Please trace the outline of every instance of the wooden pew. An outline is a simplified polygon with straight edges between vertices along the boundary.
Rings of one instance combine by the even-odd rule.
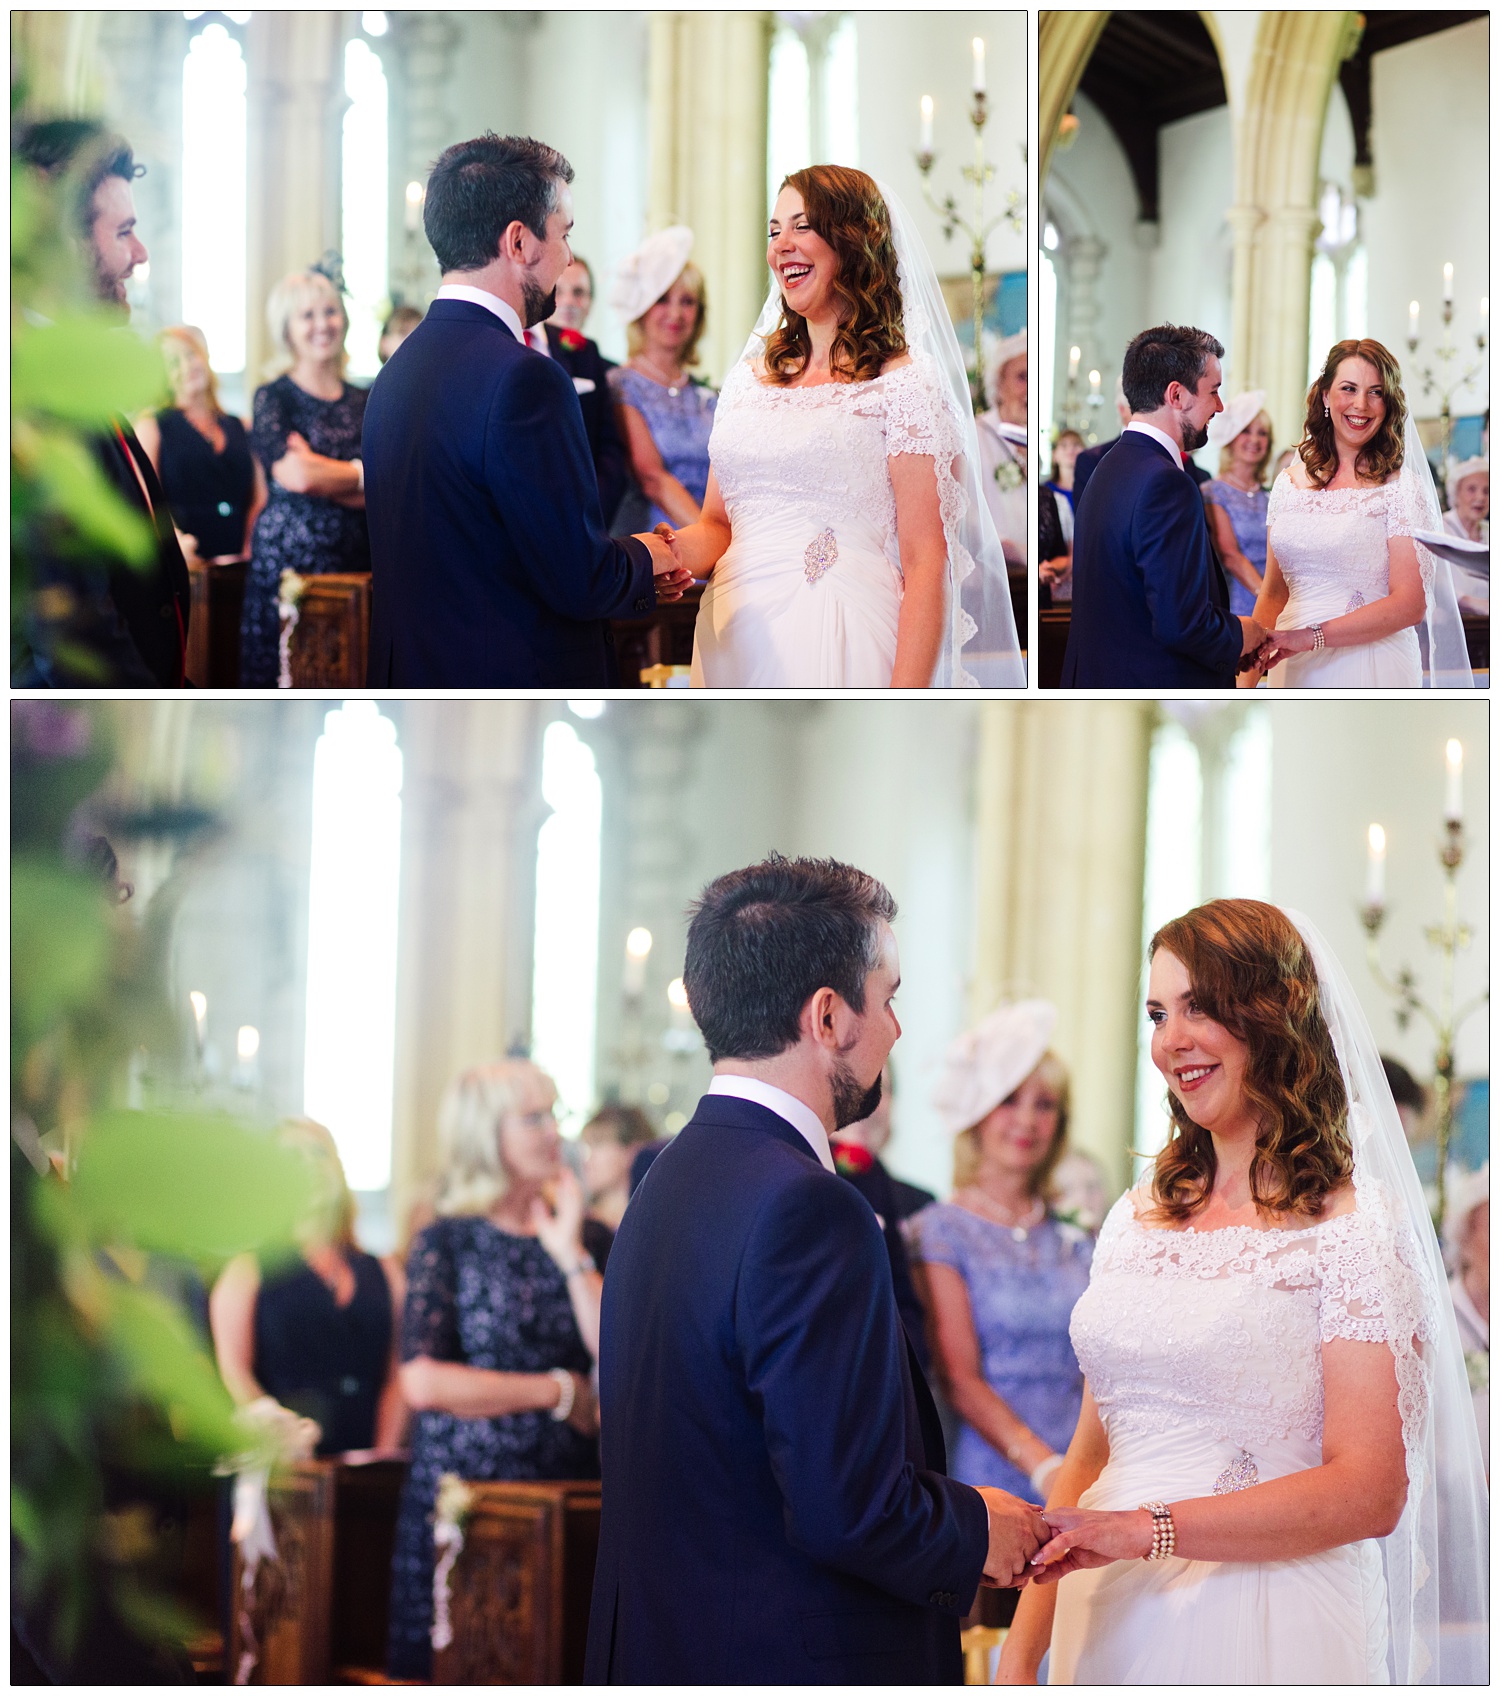
[[[618,664],[621,687],[632,688],[648,687],[641,674],[653,668],[689,665],[692,657],[693,631],[704,585],[693,584],[680,602],[662,604],[645,618],[610,621]]]
[[[363,573],[333,573],[303,578],[294,621],[283,615],[282,634],[289,663],[289,686],[293,688],[364,688],[367,680],[371,597],[371,576]]]
[[[232,1683],[245,1656],[253,1657],[248,1682],[256,1684],[320,1684],[332,1682],[383,1682],[391,1568],[399,1494],[406,1464],[395,1459],[352,1464],[337,1460],[312,1460],[286,1469],[274,1477],[268,1493],[278,1558],[260,1563],[248,1609],[242,1597],[243,1566],[237,1548],[232,1561],[229,1651],[225,1671]]]
[[[1038,660],[1037,673],[1039,685],[1044,690],[1061,688],[1063,665],[1070,624],[1070,603],[1039,608],[1038,637]]]
[[[243,559],[210,564],[196,559],[188,563],[191,593],[186,671],[190,683],[197,688],[238,688],[240,680],[240,626],[248,561]]]
[[[449,1578],[452,1642],[433,1653],[434,1684],[581,1684],[590,1604],[599,1535],[600,1485],[596,1482],[495,1482],[470,1484],[471,1506],[463,1527],[464,1542]]]
[[[1462,619],[1471,668],[1476,674],[1489,671],[1489,620],[1487,615],[1464,613]]]

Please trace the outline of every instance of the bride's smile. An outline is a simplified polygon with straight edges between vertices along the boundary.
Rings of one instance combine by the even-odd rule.
[[[780,193],[768,224],[768,263],[780,284],[787,306],[804,318],[816,318],[828,301],[829,286],[838,269],[837,255],[831,245],[808,225],[804,200],[795,188],[785,187]]]
[[[1146,1014],[1152,1023],[1152,1059],[1174,1095],[1183,1102],[1194,1122],[1217,1134],[1231,1133],[1246,1113],[1243,1079],[1249,1055],[1248,1044],[1206,1014],[1195,1002],[1190,975],[1182,961],[1161,947],[1152,958]]]

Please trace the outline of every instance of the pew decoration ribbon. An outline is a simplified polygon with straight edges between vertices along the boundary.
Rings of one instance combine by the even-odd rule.
[[[434,1515],[434,1541],[437,1552],[433,1575],[434,1603],[431,1643],[435,1651],[446,1649],[453,1641],[450,1580],[452,1570],[464,1546],[464,1526],[473,1506],[473,1492],[456,1474],[444,1473],[439,1480]]]
[[[300,617],[299,604],[306,587],[306,578],[291,569],[285,569],[281,574],[278,591],[278,616],[280,623],[278,688],[288,689],[292,687],[291,660],[291,640]]]
[[[260,1656],[253,1618],[255,1580],[262,1560],[276,1561],[277,1551],[268,1500],[268,1481],[273,1468],[312,1457],[322,1433],[316,1421],[301,1417],[267,1394],[239,1409],[234,1420],[245,1441],[245,1449],[221,1462],[215,1471],[234,1476],[231,1540],[239,1546],[241,1558],[241,1592],[237,1602],[243,1649],[233,1675],[236,1685],[248,1684]]]

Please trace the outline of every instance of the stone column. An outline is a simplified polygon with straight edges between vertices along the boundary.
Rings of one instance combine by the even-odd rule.
[[[413,181],[425,184],[438,155],[456,140],[447,94],[459,32],[450,13],[438,11],[412,11],[392,15],[399,48],[400,74],[399,78],[402,137],[400,180],[394,186],[393,202],[399,205],[399,222],[392,227],[392,279],[408,303],[425,307],[435,294],[439,279],[436,261],[420,226],[410,233],[405,228],[405,186]]]
[[[1045,183],[1059,129],[1086,66],[1110,15],[1107,11],[1053,11],[1038,14],[1038,135],[1039,139],[1038,184],[1040,190]]]
[[[694,259],[705,276],[709,316],[699,356],[712,381],[719,382],[741,352],[770,286],[765,263],[766,130],[771,14],[763,12],[656,12],[649,21],[650,179],[647,216],[652,230],[683,222],[695,230]]]
[[[339,12],[257,12],[248,39],[247,391],[252,394],[273,351],[265,318],[266,301],[274,284],[291,271],[305,268],[341,242],[341,120],[347,102],[343,90],[342,53],[350,15]]]
[[[393,1125],[392,1217],[400,1240],[410,1205],[437,1170],[435,1116],[438,1099],[452,1076],[464,1066],[502,1057],[515,1039],[529,1036],[536,837],[546,811],[539,790],[540,705],[531,701],[410,701],[400,706],[400,741],[405,761]]]
[[[1054,1046],[1073,1074],[1072,1140],[1102,1161],[1117,1192],[1126,1187],[1133,1122],[1149,752],[1154,706],[1151,702],[985,703],[981,724],[977,821],[977,945],[970,1018],[980,1019],[1002,1000],[1037,994],[1055,1001],[1060,1013]]]

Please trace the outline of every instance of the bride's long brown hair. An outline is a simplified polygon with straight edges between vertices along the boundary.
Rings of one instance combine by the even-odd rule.
[[[888,210],[873,178],[854,168],[819,164],[788,175],[780,186],[793,188],[802,198],[808,224],[834,251],[838,264],[831,288],[841,308],[841,322],[829,354],[833,375],[847,381],[866,381],[878,376],[888,362],[906,351],[896,255]],[[791,310],[782,296],[782,320],[768,339],[765,354],[766,380],[775,385],[788,385],[805,370],[811,355],[811,340],[805,319]]]
[[[1260,1125],[1250,1172],[1251,1195],[1260,1212],[1318,1217],[1328,1195],[1351,1181],[1353,1162],[1347,1124],[1348,1101],[1332,1038],[1320,1009],[1317,973],[1302,935],[1279,908],[1256,900],[1220,899],[1205,904],[1162,926],[1151,939],[1150,955],[1163,948],[1185,965],[1198,1008],[1248,1046],[1243,1092]],[[1192,1120],[1179,1098],[1168,1093],[1172,1128],[1166,1148],[1156,1158],[1151,1186],[1154,1218],[1182,1226],[1207,1204],[1217,1169],[1212,1135]]]

